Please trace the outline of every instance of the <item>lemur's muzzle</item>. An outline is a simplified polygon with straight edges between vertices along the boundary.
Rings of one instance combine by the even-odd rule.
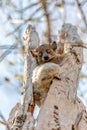
[[[47,60],[45,61],[49,60],[49,56],[44,56],[44,60]]]
[[[44,51],[43,57],[45,61],[49,60],[49,55],[45,52]]]

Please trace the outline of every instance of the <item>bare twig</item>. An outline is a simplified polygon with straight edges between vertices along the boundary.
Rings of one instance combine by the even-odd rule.
[[[76,4],[73,2],[65,1],[64,3],[67,5],[68,5],[72,6]]]
[[[87,0],[83,0],[81,3],[81,6],[84,6],[87,2]]]
[[[58,8],[62,8],[64,6],[65,2],[66,1],[62,0],[61,2],[56,3],[56,5]]]
[[[48,12],[47,1],[46,0],[42,1],[44,0],[40,0],[41,3],[43,8],[44,13],[46,20],[46,33],[48,34],[46,34],[48,37],[48,42],[51,43],[51,25],[50,16]]]
[[[38,8],[31,14],[30,19],[32,16],[33,18],[35,14],[43,8],[41,7]]]
[[[76,5],[78,9],[82,19],[84,23],[86,28],[87,28],[87,21],[84,13],[81,7],[81,3],[80,5],[79,0],[75,0]]]
[[[41,16],[37,18],[33,19],[31,18],[34,17],[34,16],[37,12],[41,10],[42,7],[37,8],[32,14],[31,14],[29,18],[24,20],[24,19],[15,20],[10,18],[11,22],[14,23],[19,23],[17,22],[22,23],[20,25],[16,27],[13,31],[8,33],[6,36],[12,35],[14,33],[21,28],[21,26],[29,21],[39,21],[41,17]],[[37,4],[35,2],[35,4],[33,6]]]
[[[15,49],[16,46],[14,46],[18,44],[13,43],[13,45],[2,45],[1,44],[0,49]]]
[[[0,120],[0,124],[4,125],[6,128],[6,130],[10,130],[9,126],[8,126],[7,122],[1,121]]]
[[[19,26],[14,29],[14,31],[8,33],[6,36],[13,35],[13,32],[14,34],[17,30],[21,29],[19,28],[24,24],[20,24]]]
[[[64,3],[67,7],[68,4],[70,6],[74,6],[76,4],[74,2],[66,1],[64,1]],[[80,4],[82,6],[84,6],[87,2],[87,0],[83,0]],[[56,6],[61,7],[62,7],[62,2],[60,3],[56,3]]]
[[[1,124],[6,126],[7,125],[6,122],[0,121],[0,125]]]
[[[17,44],[16,44],[9,46],[9,47],[0,57],[0,63],[10,52],[11,54],[12,50],[16,48]]]
[[[5,123],[6,120],[2,113],[1,112],[0,110],[0,117]]]
[[[19,10],[17,8],[16,11],[21,12],[22,11],[26,11],[26,10],[31,8],[37,5],[39,2],[34,3],[30,4],[24,8]]]

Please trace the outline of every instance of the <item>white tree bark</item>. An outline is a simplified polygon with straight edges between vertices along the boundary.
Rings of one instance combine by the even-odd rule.
[[[12,110],[11,112],[8,120],[7,123],[10,129],[15,130],[21,130],[19,129],[26,130],[33,130],[34,124],[33,125],[34,121],[33,117],[31,113],[31,112],[28,111],[29,106],[32,107],[33,101],[33,93],[32,78],[32,74],[34,67],[35,69],[36,63],[32,56],[31,57],[30,49],[32,49],[36,48],[37,45],[39,45],[39,38],[38,34],[35,29],[35,28],[30,25],[28,25],[25,32],[24,37],[23,37],[25,41],[25,51],[26,53],[24,59],[25,64],[24,65],[24,82],[22,92],[22,99],[20,104],[15,106]]]
[[[25,82],[23,86],[23,90],[22,103],[16,105],[11,112],[8,119],[7,123],[9,127],[9,129],[16,130],[87,130],[87,113],[85,107],[77,96],[77,89],[79,80],[79,76],[83,61],[83,49],[79,47],[74,47],[72,53],[70,51],[67,59],[61,67],[61,72],[60,74],[61,80],[54,79],[47,96],[42,106],[41,105],[40,113],[39,113],[36,127],[34,127],[34,121],[33,117],[30,112],[26,111],[28,110],[28,106],[32,104],[33,94],[31,76],[32,78],[32,72],[36,65],[34,59],[33,60],[30,54],[29,49],[30,48],[35,48],[39,41],[38,35],[35,30],[32,26],[28,26],[25,33],[24,37],[26,44],[25,66],[24,68],[25,68],[24,74]],[[73,38],[76,34],[75,30],[68,31],[73,28],[67,28],[65,33],[65,27],[64,29],[62,28],[60,32],[64,34],[64,37],[61,37],[62,36],[61,34],[59,41],[61,45],[62,40],[65,48],[65,44],[66,38],[69,42],[68,43],[72,42]],[[65,35],[66,31],[68,35]],[[77,36],[78,40],[79,36]],[[73,25],[70,26],[73,27]],[[73,42],[78,42],[76,41],[75,41]]]
[[[24,78],[25,80],[23,86],[23,92],[24,92],[22,96],[22,100],[21,102],[23,106],[24,112],[27,112],[28,108],[28,105],[31,104],[33,99],[32,100],[33,96],[32,83],[32,74],[34,67],[35,69],[36,64],[35,60],[31,55],[30,50],[36,48],[37,45],[38,47],[39,43],[39,38],[38,34],[35,29],[35,28],[30,25],[28,25],[25,32],[24,37],[23,37],[25,41],[25,49],[26,55],[25,53],[25,58],[24,62],[25,60],[24,71]]]
[[[87,128],[87,113],[84,106],[80,100],[76,95],[77,90],[78,82],[79,75],[82,64],[82,53],[80,53],[80,63],[78,64],[77,65],[75,57],[70,54],[69,57],[69,58],[66,63],[62,66],[62,72],[63,70],[62,77],[64,77],[61,81],[55,80],[54,80],[52,85],[49,90],[48,95],[41,109],[39,114],[37,126],[36,126],[35,130],[71,130],[86,130]],[[78,49],[77,47],[78,53],[81,52],[81,49]],[[78,116],[79,113],[80,116]],[[67,72],[68,70],[68,74]],[[65,78],[64,76],[65,74]],[[80,120],[79,118],[80,117]],[[74,128],[75,127],[77,128]]]

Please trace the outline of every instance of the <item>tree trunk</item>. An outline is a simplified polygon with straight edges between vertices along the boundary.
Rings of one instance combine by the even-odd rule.
[[[30,26],[28,32],[26,28],[25,37],[25,41],[28,47],[26,50],[26,55],[30,57],[25,58],[25,62],[27,62],[27,64],[25,68],[25,77],[24,75],[25,80],[25,84],[23,87],[24,92],[22,97],[22,103],[16,105],[11,112],[8,119],[7,123],[9,127],[9,129],[16,130],[87,130],[87,114],[86,110],[84,106],[80,100],[77,96],[77,90],[79,79],[79,74],[82,66],[83,60],[83,49],[79,47],[74,47],[72,53],[70,51],[67,59],[61,67],[61,72],[60,74],[61,80],[54,79],[51,86],[47,96],[41,108],[39,113],[36,127],[34,127],[34,120],[32,115],[31,112],[28,111],[28,106],[32,104],[33,95],[32,84],[31,80],[33,68],[35,67],[35,62],[32,58],[29,51],[30,45],[35,46],[32,48],[35,48],[38,43],[38,42],[35,41],[39,41],[38,35],[35,34],[37,34],[34,30],[32,34],[32,26]],[[76,32],[75,33],[72,29],[71,32],[67,31],[68,35],[70,35],[71,36],[67,38],[70,38],[69,41],[73,39],[73,37]],[[33,43],[37,43],[35,45],[30,42],[33,40]],[[28,65],[29,65],[30,69],[31,70],[27,69]],[[30,67],[31,65],[31,63],[33,63],[33,67]],[[62,27],[62,32],[65,31]],[[63,36],[63,41],[65,40]],[[28,73],[30,73],[29,77],[28,74]],[[73,25],[70,26],[73,27]],[[66,39],[67,37],[67,36],[65,37]],[[32,40],[28,40],[31,39],[33,39]],[[30,58],[31,60],[28,59]],[[26,35],[27,33],[27,37]]]

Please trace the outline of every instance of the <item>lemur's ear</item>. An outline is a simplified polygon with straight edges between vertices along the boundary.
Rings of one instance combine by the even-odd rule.
[[[57,49],[57,45],[56,41],[53,41],[51,46],[53,50],[56,50]]]
[[[36,57],[37,55],[37,53],[35,49],[34,50],[30,50],[31,53],[33,57]]]

